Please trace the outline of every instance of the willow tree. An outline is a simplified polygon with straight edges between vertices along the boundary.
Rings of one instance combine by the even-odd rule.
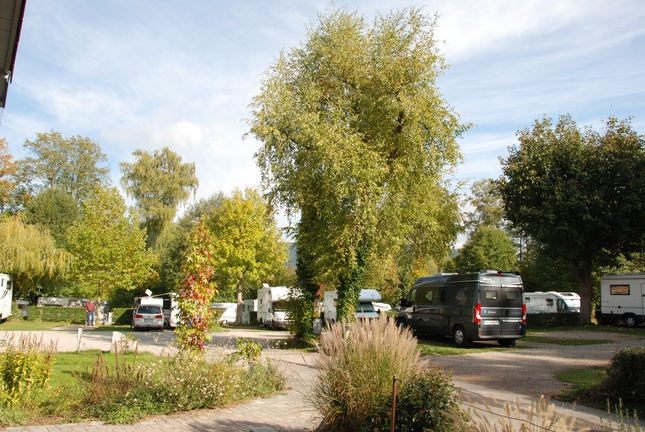
[[[54,240],[47,231],[33,225],[24,224],[18,216],[4,217],[0,222],[0,268],[3,273],[11,274],[16,282],[16,288],[23,296],[31,293],[40,294],[38,287],[41,281],[61,279],[65,276],[71,267],[72,257],[69,253],[62,249],[57,248]]]
[[[195,163],[182,163],[182,158],[165,146],[163,149],[152,154],[141,150],[136,150],[133,154],[136,159],[133,163],[121,163],[120,167],[123,175],[121,182],[128,196],[135,199],[135,205],[144,222],[147,235],[148,247],[154,247],[159,237],[167,226],[172,222],[176,214],[178,206],[186,202],[196,191],[199,183],[195,173]]]
[[[369,261],[413,243],[418,253],[443,257],[457,233],[458,205],[446,177],[461,158],[456,140],[467,128],[440,94],[436,80],[446,67],[434,38],[436,19],[412,8],[377,16],[371,26],[359,14],[338,10],[319,16],[319,22],[308,30],[305,41],[299,46],[283,51],[267,71],[260,91],[251,104],[250,133],[263,143],[256,156],[265,189],[272,202],[283,207],[289,217],[296,218],[305,208],[308,222],[298,225],[298,231],[316,230],[315,237],[325,240],[306,246],[318,279],[338,287],[339,315],[352,317],[364,270]]]

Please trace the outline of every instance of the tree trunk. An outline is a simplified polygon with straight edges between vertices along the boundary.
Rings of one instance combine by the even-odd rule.
[[[592,312],[593,286],[592,275],[592,267],[591,262],[581,262],[583,263],[573,262],[572,266],[575,278],[580,288],[581,304],[581,324],[591,324]]]
[[[242,288],[243,276],[238,280],[236,287],[236,299],[237,303],[235,324],[238,325],[242,323],[242,319],[244,303],[243,298]]]

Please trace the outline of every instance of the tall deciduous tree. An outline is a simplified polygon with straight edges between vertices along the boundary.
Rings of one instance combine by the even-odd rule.
[[[355,13],[339,10],[321,16],[318,25],[310,29],[303,44],[282,53],[266,74],[261,91],[251,103],[251,134],[264,143],[256,155],[266,190],[273,203],[282,205],[290,216],[298,215],[304,208],[311,207],[317,220],[306,221],[324,237],[311,254],[318,277],[338,287],[339,315],[351,319],[360,290],[363,272],[368,261],[408,244],[412,238],[418,239],[419,253],[444,257],[456,233],[458,214],[454,196],[449,193],[445,176],[461,157],[456,139],[467,128],[439,93],[436,80],[445,67],[434,40],[435,19],[413,8],[377,16],[372,27]],[[415,235],[422,231],[426,241]],[[300,224],[299,230],[310,229]]]
[[[0,141],[0,212],[3,213],[10,209],[13,197],[17,187],[15,180],[15,176],[18,170],[18,164],[13,160],[13,156],[8,153],[8,144],[5,138],[1,138]]]
[[[97,188],[89,199],[83,202],[81,215],[68,230],[67,237],[68,249],[75,257],[71,275],[84,295],[101,298],[109,298],[116,288],[131,290],[145,283],[151,275],[155,256],[145,248],[145,232],[137,226],[134,220],[126,214],[126,206],[123,198],[115,188],[103,189]]]
[[[487,269],[491,270],[512,271],[517,270],[518,266],[515,247],[512,240],[502,229],[486,225],[479,225],[470,235],[468,240],[460,250],[459,255],[454,258],[454,271],[461,273],[476,272]]]
[[[465,221],[467,229],[472,230],[481,225],[502,228],[504,227],[504,209],[503,200],[496,188],[496,182],[492,179],[482,179],[473,183],[469,200],[470,205],[473,207],[473,211],[466,213]]]
[[[66,231],[72,225],[79,215],[79,209],[73,197],[68,193],[58,188],[48,188],[27,203],[25,207],[25,222],[37,225],[47,228],[58,246],[64,248],[66,243]]]
[[[216,277],[219,282],[220,292],[229,289],[235,294],[237,305],[236,323],[241,323],[243,302],[243,283],[250,284],[260,287],[261,283],[275,276],[288,259],[287,247],[284,241],[274,215],[270,210],[265,200],[257,190],[248,188],[243,192],[237,188],[229,198],[224,198],[216,209],[206,217],[205,223],[212,235],[214,252],[220,258],[220,263],[215,270]]]
[[[629,120],[620,120],[610,117],[607,121],[603,135],[588,128],[581,130],[569,116],[561,116],[556,126],[549,117],[535,123],[533,128],[518,132],[519,145],[509,148],[509,158],[501,159],[503,174],[499,181],[508,219],[519,229],[541,244],[544,252],[557,259],[562,259],[569,263],[580,288],[582,323],[591,323],[593,288],[592,272],[597,266],[613,262],[623,253],[642,251],[645,245],[645,225],[642,220],[645,209],[645,138],[634,131]]]
[[[132,163],[120,163],[122,175],[121,182],[128,196],[135,199],[135,205],[144,221],[148,238],[148,247],[154,247],[157,240],[167,225],[172,222],[179,205],[186,202],[196,191],[198,186],[198,180],[195,174],[195,163],[182,163],[182,158],[165,146],[163,149],[152,154],[141,150],[133,152],[136,161]]]
[[[64,277],[70,268],[72,258],[70,254],[64,250],[57,248],[54,241],[47,231],[44,231],[33,225],[25,225],[18,216],[11,216],[1,219],[0,224],[0,269],[5,273],[11,274],[16,282],[16,289],[21,295],[40,294],[38,287],[42,281],[49,281]]]
[[[95,187],[99,186],[103,187],[109,185],[109,167],[99,165],[107,161],[106,155],[102,153],[100,146],[88,138],[78,136],[65,138],[58,132],[53,131],[49,133],[38,133],[35,141],[26,140],[24,148],[34,155],[23,159],[21,165],[37,188],[60,188],[73,196],[78,204],[87,197]]]

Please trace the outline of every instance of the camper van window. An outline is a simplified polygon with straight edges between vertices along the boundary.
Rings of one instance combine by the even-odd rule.
[[[433,300],[433,297],[434,293],[432,290],[428,290],[424,297],[427,303],[431,304]]]
[[[565,302],[563,300],[559,299],[557,301],[557,309],[560,311],[567,310],[567,306]]]
[[[544,299],[546,300],[546,304],[548,307],[552,307],[553,305],[553,299]]]
[[[507,290],[505,293],[507,301],[508,300],[517,300],[519,297],[519,291],[517,290]]]
[[[525,303],[529,303],[531,302],[530,297],[525,297]]]
[[[445,289],[443,290],[441,290],[440,301],[441,303],[445,303],[446,301],[447,294]]]
[[[630,295],[630,285],[610,285],[610,295]]]
[[[484,295],[485,299],[490,300],[497,300],[498,296],[498,294],[497,290],[491,290],[487,289],[486,291],[485,289]]]

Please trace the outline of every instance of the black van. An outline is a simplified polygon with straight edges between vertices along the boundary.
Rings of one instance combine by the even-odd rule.
[[[456,345],[464,347],[471,347],[471,341],[488,340],[497,340],[500,345],[505,347],[515,345],[516,340],[526,335],[526,311],[523,284],[519,274],[486,270],[478,273],[464,274],[440,274],[419,278],[406,297],[401,300],[401,310],[396,318],[399,325],[407,326],[420,334],[451,335]]]

